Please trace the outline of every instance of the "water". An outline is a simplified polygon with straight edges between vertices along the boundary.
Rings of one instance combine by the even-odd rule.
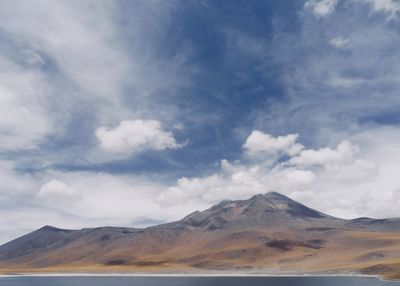
[[[101,277],[8,277],[0,278],[0,286],[262,286],[355,286],[378,286],[383,285],[400,286],[400,282],[386,282],[375,278],[353,277],[125,277],[106,277]]]

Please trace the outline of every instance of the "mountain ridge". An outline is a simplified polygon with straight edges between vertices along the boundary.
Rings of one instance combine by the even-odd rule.
[[[48,225],[0,246],[0,272],[58,272],[79,271],[102,272],[116,271],[129,272],[160,272],[243,271],[264,271],[270,269],[282,271],[325,272],[346,272],[350,271],[373,274],[378,273],[390,277],[400,276],[400,238],[400,219],[382,219],[360,218],[349,220],[333,217],[308,207],[276,192],[259,194],[245,200],[225,200],[203,211],[196,211],[177,221],[143,228],[111,227],[84,228],[79,230],[63,229]],[[377,265],[383,265],[387,268],[383,272]]]

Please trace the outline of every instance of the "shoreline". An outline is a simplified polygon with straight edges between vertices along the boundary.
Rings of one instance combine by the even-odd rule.
[[[26,273],[4,274],[0,274],[0,278],[21,277],[239,277],[237,278],[246,277],[314,277],[353,277],[376,278],[383,281],[390,281],[392,280],[387,280],[378,275],[370,275],[355,273],[339,273],[335,274],[323,273],[317,274],[319,273],[292,273],[294,274],[286,273],[280,273],[282,274],[274,273],[206,273],[117,273],[113,272],[107,273],[64,273]]]

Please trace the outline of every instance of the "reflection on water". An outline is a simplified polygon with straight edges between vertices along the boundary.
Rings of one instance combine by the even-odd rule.
[[[400,286],[400,282],[386,282],[373,278],[351,277],[129,277],[126,276],[122,277],[12,277],[0,278],[0,286],[226,286],[289,286],[372,286],[385,285]]]

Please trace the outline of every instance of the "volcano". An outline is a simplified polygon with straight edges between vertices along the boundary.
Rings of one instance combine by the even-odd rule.
[[[276,192],[256,195],[246,200],[225,200],[206,210],[193,212],[179,221],[143,228],[109,227],[88,228],[77,230],[68,230],[47,226],[0,246],[0,273],[65,272],[89,272],[104,273],[115,272],[138,273],[224,273],[228,272],[259,273],[350,273],[376,274],[391,278],[400,278],[400,219],[383,219],[361,218],[350,220],[333,217],[308,207]]]

